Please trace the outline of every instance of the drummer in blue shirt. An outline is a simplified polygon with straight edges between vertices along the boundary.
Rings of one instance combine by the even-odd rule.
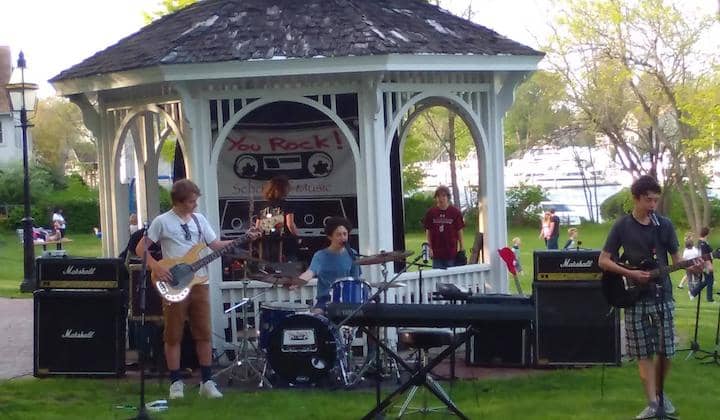
[[[312,278],[317,277],[317,287],[316,302],[312,312],[323,314],[331,298],[330,294],[332,286],[336,279],[347,277],[359,278],[360,274],[359,266],[354,261],[358,253],[348,245],[349,236],[352,226],[348,219],[340,217],[332,217],[327,220],[324,230],[330,242],[329,246],[316,252],[313,256],[308,270],[298,276],[307,283]]]

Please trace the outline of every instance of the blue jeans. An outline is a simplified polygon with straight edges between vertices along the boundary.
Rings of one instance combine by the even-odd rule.
[[[433,258],[432,263],[432,267],[440,269],[452,267],[454,266],[454,259],[441,259]]]
[[[714,301],[713,291],[714,277],[714,272],[706,272],[708,273],[704,273],[706,285],[707,301],[710,302]]]
[[[314,308],[322,309],[324,313],[327,309],[328,303],[329,303],[331,299],[330,295],[327,295],[323,296],[319,296],[316,298],[316,302],[314,306]]]
[[[547,249],[558,249],[558,237],[551,237],[547,240],[546,245],[547,243]]]

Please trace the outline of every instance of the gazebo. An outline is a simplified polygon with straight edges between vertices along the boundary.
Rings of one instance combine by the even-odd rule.
[[[260,185],[273,174],[285,173],[294,185],[290,197],[300,206],[299,227],[309,245],[321,239],[322,219],[337,213],[348,217],[358,226],[352,233],[361,254],[404,248],[404,219],[401,165],[403,145],[410,125],[426,108],[441,105],[457,113],[470,129],[478,155],[478,229],[482,234],[482,258],[475,264],[443,270],[424,271],[425,290],[431,291],[437,282],[452,282],[479,291],[507,291],[507,271],[496,251],[507,243],[503,173],[504,163],[502,119],[512,102],[517,84],[534,71],[543,54],[421,0],[206,0],[164,17],[51,79],[56,91],[78,105],[99,146],[99,182],[103,251],[106,256],[118,255],[128,241],[129,197],[135,197],[139,220],[149,220],[159,213],[158,161],[165,142],[176,141],[181,157],[175,171],[195,181],[201,188],[200,210],[225,238],[239,235],[252,208],[258,209]],[[221,308],[239,300],[238,282],[222,280],[220,263],[211,266],[211,286],[214,310],[213,328],[219,335],[228,323]],[[409,286],[389,297],[397,302],[417,300],[416,272],[400,276]],[[298,291],[279,290],[265,295],[268,300],[310,300],[314,293],[311,287]],[[363,274],[370,280],[379,280],[381,271],[370,265]],[[135,186],[135,191],[126,186],[128,166]]]

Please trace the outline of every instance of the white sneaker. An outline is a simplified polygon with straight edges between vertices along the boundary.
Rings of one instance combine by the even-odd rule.
[[[657,412],[656,408],[652,405],[648,405],[634,418],[637,419],[651,419],[656,417],[656,412]]]
[[[209,398],[222,398],[223,394],[217,389],[216,383],[212,380],[209,380],[200,384],[199,395],[208,397]]]
[[[176,399],[183,398],[184,396],[184,384],[181,380],[177,380],[171,384],[169,392],[169,398],[172,399]]]

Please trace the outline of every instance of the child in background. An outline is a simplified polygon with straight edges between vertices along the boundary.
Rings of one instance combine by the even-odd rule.
[[[687,270],[686,271],[685,275],[678,285],[678,288],[682,289],[684,284],[687,283],[688,287],[688,293],[690,300],[694,300],[694,296],[692,296],[691,291],[695,286],[700,279],[700,275],[695,275]],[[683,260],[689,260],[700,256],[701,254],[700,250],[696,247],[694,245],[692,236],[686,237],[685,244],[685,248],[683,251]]]
[[[515,256],[515,265],[516,271],[519,275],[523,275],[523,271],[520,260],[520,249],[521,241],[519,237],[514,237],[512,240],[512,250]]]
[[[566,243],[563,248],[563,250],[573,249],[578,247],[577,236],[578,236],[578,232],[577,228],[569,228],[568,231],[568,239]]]
[[[686,249],[685,247],[684,254],[687,249],[687,242],[689,241],[694,242],[694,234],[691,232],[686,232],[684,236],[684,242]],[[681,279],[677,286],[679,289],[683,289],[686,284],[688,279],[687,272],[686,272]],[[698,249],[698,253],[699,255],[699,251]]]

